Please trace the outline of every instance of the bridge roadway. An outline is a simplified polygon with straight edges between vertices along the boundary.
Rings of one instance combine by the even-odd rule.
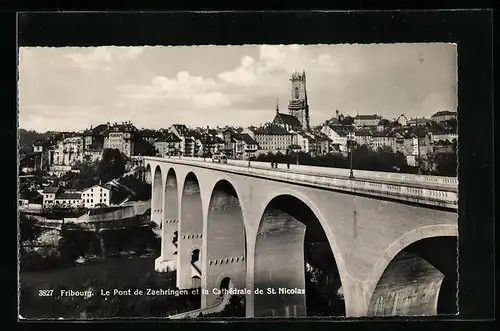
[[[168,157],[165,161],[181,164],[190,164],[195,166],[233,173],[237,173],[294,182],[300,182],[308,185],[324,187],[331,189],[336,189],[394,199],[456,210],[458,201],[458,180],[454,177],[415,175],[411,174],[357,170],[353,170],[354,179],[349,178],[350,169],[299,165],[290,165],[290,169],[286,169],[286,164],[279,164],[278,169],[273,169],[268,162],[251,161],[248,167],[248,161],[242,160],[230,160],[225,164],[212,162],[211,158],[185,157]]]
[[[453,192],[458,192],[458,180],[454,177],[417,175],[401,173],[383,172],[360,170],[353,169],[354,180],[383,184],[398,185],[403,185],[416,188],[424,188],[436,190],[443,190]],[[251,161],[249,167],[277,171],[285,171],[291,173],[308,175],[321,177],[343,179],[349,179],[349,175],[350,169],[340,168],[299,165],[295,164],[290,164],[290,169],[287,169],[286,164],[280,163],[278,168],[272,169],[269,162]],[[233,166],[243,168],[249,168],[248,161],[240,160],[230,160],[225,164],[220,164],[222,169],[225,166]],[[219,164],[214,162],[210,158],[205,159],[196,157],[183,157],[182,161],[193,161],[211,164]]]
[[[306,269],[329,273],[332,303],[342,299],[343,312],[328,312],[328,314],[344,316],[433,315],[440,313],[455,313],[452,307],[456,302],[456,257],[458,182],[456,178],[412,175],[354,170],[354,179],[349,179],[349,169],[312,167],[280,164],[278,169],[271,169],[270,163],[250,161],[231,160],[226,164],[213,163],[211,159],[176,157],[167,158],[145,157],[145,167],[152,179],[151,220],[162,225],[162,253],[155,263],[158,271],[166,267],[177,270],[177,288],[190,288],[200,283],[209,292],[230,282],[237,288],[247,288],[252,294],[246,296],[246,317],[311,316],[316,308],[309,308],[305,295],[285,293],[278,295],[253,295],[255,289],[276,288],[305,289]],[[216,296],[202,294],[201,308],[214,309],[218,302]],[[193,256],[197,256],[195,263],[201,263],[200,276],[192,274]]]

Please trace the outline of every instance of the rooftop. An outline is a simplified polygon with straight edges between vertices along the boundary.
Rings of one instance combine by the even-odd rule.
[[[249,134],[243,133],[237,133],[239,134],[235,134],[235,139],[242,140],[247,144],[258,144]]]
[[[370,120],[381,119],[381,117],[375,114],[371,115],[360,115],[358,114],[355,118],[355,119],[364,120]]]
[[[72,200],[76,200],[81,199],[81,193],[79,192],[63,192],[61,193],[56,195],[56,199],[64,199],[68,200],[68,199]]]
[[[444,111],[439,111],[437,112],[433,115],[431,117],[443,116],[450,115],[455,115],[458,113],[446,110]]]
[[[280,126],[274,125],[269,125],[262,128],[256,129],[255,132],[256,135],[292,135],[287,130]]]
[[[302,125],[298,119],[294,116],[278,112],[275,117],[273,121],[273,123],[284,124],[289,125],[292,127],[302,127]]]
[[[43,193],[56,193],[58,192],[60,188],[58,187],[46,187],[45,189],[44,187]]]

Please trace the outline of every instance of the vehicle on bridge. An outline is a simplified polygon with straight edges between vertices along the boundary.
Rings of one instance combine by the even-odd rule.
[[[219,154],[214,154],[212,158],[212,162],[217,163],[227,163],[227,156],[225,154],[221,153]]]

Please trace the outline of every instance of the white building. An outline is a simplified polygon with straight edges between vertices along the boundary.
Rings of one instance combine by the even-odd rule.
[[[75,208],[82,207],[83,205],[82,194],[83,193],[74,191],[75,192],[62,192],[56,195],[55,200],[55,206],[63,208]]]
[[[104,139],[104,149],[117,149],[124,154],[129,158],[134,154],[135,140],[135,134],[137,130],[130,122],[119,124],[113,125],[109,130],[107,135]]]
[[[246,159],[255,157],[257,152],[259,148],[258,142],[252,138],[249,134],[245,133],[240,134],[234,134],[234,138],[236,143],[236,157],[239,159]]]
[[[67,165],[71,166],[83,161],[83,137],[68,137],[59,142],[58,143],[53,151],[53,154],[51,158],[53,163],[52,165]]]
[[[102,185],[95,185],[82,191],[82,197],[83,203],[85,208],[94,208],[100,205],[104,205],[109,206],[112,192],[110,188]]]
[[[458,135],[457,133],[445,132],[443,133],[434,133],[431,135],[432,139],[432,142],[445,141],[453,142],[453,139],[458,140]]]
[[[293,136],[292,140],[292,144],[295,145],[297,145],[301,147],[301,152],[309,153],[310,151],[310,139],[306,134],[302,133],[295,133]]]
[[[52,207],[53,206],[55,202],[56,196],[61,190],[61,188],[59,187],[47,187],[43,190],[38,192],[42,195],[43,199],[43,200],[42,204],[44,208]]]
[[[320,131],[325,135],[332,141],[331,144],[339,147],[339,151],[344,152],[347,150],[347,133],[341,131],[337,129],[338,130],[336,130],[331,127],[327,125],[326,125],[322,127]]]

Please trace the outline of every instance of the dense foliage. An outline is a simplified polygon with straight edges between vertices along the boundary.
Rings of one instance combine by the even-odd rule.
[[[362,145],[352,151],[352,168],[360,170],[410,173],[415,174],[419,171],[418,167],[411,166],[407,165],[405,156],[400,152],[393,153],[389,148],[380,148],[376,150],[371,150],[366,146]],[[289,154],[277,153],[260,154],[255,160],[265,162],[270,162],[274,161],[280,164],[296,164],[297,162],[301,165],[325,167],[344,168],[350,168],[350,155],[343,155],[340,153],[334,153],[323,155],[313,156],[304,152],[294,153]],[[428,174],[446,176],[456,176],[456,170],[457,158],[456,153],[437,155],[433,160],[435,170],[427,169],[421,167],[420,171],[424,174]]]
[[[66,187],[74,189],[83,189],[99,183],[99,182],[106,183],[113,179],[120,177],[125,171],[125,167],[127,160],[126,156],[117,149],[104,149],[102,158],[95,162],[80,162],[74,167],[79,170],[79,173],[75,172],[68,172],[60,179],[66,182]]]
[[[406,165],[405,156],[401,153],[392,153],[392,151],[385,149],[380,149],[376,151],[370,150],[365,146],[361,146],[352,151],[352,161],[353,169],[379,171],[394,171],[397,169],[405,170],[410,173],[413,169]],[[296,164],[297,160],[300,165],[327,167],[346,168],[350,167],[350,158],[339,153],[314,156],[303,152],[299,153],[292,153],[288,154],[277,153],[276,155],[270,154],[262,154],[257,157],[257,161],[270,162],[274,160],[279,163],[285,163]]]
[[[29,218],[23,218],[21,225],[21,236],[20,267],[21,271],[38,271],[75,265],[78,259],[82,258],[93,257],[105,258],[115,256],[119,256],[125,253],[134,256],[140,256],[146,254],[158,255],[160,251],[160,239],[156,237],[153,230],[154,224],[129,226],[124,228],[104,231],[100,234],[92,230],[86,229],[77,224],[65,224],[59,232],[59,236],[54,247],[49,250],[41,248],[39,243],[34,249],[27,242],[33,242],[44,232],[36,226],[36,221]]]

